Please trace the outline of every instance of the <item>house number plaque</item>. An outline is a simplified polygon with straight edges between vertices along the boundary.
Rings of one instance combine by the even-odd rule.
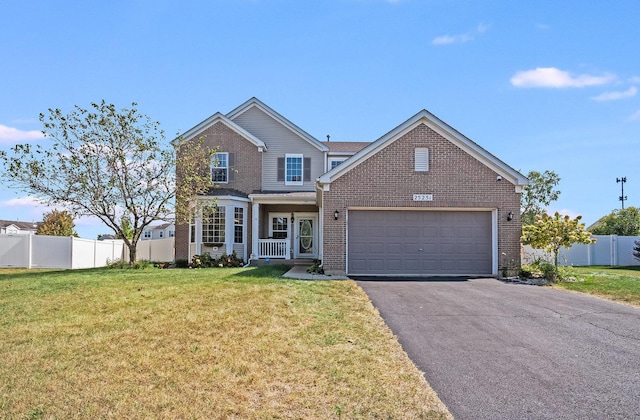
[[[433,194],[413,194],[413,201],[433,201]]]

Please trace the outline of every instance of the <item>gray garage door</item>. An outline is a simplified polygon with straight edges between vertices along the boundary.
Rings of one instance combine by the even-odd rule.
[[[353,210],[348,213],[348,273],[352,275],[469,275],[492,274],[492,220],[490,211],[451,211]]]

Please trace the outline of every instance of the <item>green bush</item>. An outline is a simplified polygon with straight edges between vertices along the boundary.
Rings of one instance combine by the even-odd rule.
[[[143,269],[141,270],[152,268],[153,264],[146,260],[138,260],[132,264],[120,259],[118,259],[113,261],[107,260],[107,267],[113,269]]]
[[[200,255],[194,255],[191,262],[191,268],[229,267],[240,267],[244,266],[244,260],[236,255],[234,250],[230,255],[224,254],[217,258],[213,258],[208,252],[205,252]]]

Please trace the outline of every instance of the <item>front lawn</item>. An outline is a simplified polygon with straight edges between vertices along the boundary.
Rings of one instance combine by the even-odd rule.
[[[640,307],[640,266],[622,267],[600,266],[591,266],[589,267],[572,267],[566,269],[569,277],[574,277],[576,281],[567,282],[565,281],[557,283],[555,287],[581,292]]]
[[[364,294],[353,281],[298,281],[279,278],[285,269],[277,266],[245,269],[118,270],[100,269],[68,271],[0,270],[0,418],[340,418],[450,418],[449,413],[409,359]]]

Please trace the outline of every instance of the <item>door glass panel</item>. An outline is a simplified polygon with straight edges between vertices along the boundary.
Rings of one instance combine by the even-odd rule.
[[[312,220],[308,219],[301,219],[299,226],[299,246],[300,254],[313,254],[313,231]]]

